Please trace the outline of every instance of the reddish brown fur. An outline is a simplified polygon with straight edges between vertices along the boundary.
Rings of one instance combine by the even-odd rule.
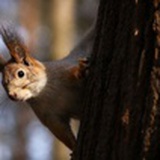
[[[31,106],[35,113],[39,118],[43,124],[47,126],[54,135],[58,138],[68,147],[73,150],[75,143],[75,138],[71,130],[69,123],[71,118],[80,118],[81,114],[81,105],[83,97],[83,81],[82,79],[85,71],[86,65],[86,60],[80,59],[78,63],[79,58],[73,61],[72,57],[67,58],[61,61],[44,63],[38,61],[30,56],[28,50],[16,33],[2,27],[1,32],[4,41],[10,52],[11,58],[7,63],[1,63],[2,66],[4,66],[3,75],[3,79],[4,85],[9,95],[13,97],[13,99],[18,100],[24,96],[28,96],[30,98],[25,99]],[[26,77],[24,78],[19,78],[17,74],[19,68],[25,71]],[[41,87],[34,96],[37,87]],[[80,56],[81,55],[77,54],[78,58]],[[34,92],[32,94],[32,88]]]

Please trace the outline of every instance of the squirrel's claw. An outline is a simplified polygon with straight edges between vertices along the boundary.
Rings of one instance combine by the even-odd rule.
[[[79,61],[79,78],[87,77],[85,76],[88,74],[89,66],[89,58],[87,57],[83,58],[80,58]]]
[[[70,71],[71,71],[71,76],[77,79],[80,79],[85,78],[88,73],[89,65],[89,59],[87,58],[81,58],[78,60],[78,64],[76,66],[72,67]]]
[[[85,69],[89,67],[89,58],[85,57],[86,58],[80,58],[79,61],[79,66],[81,69]]]

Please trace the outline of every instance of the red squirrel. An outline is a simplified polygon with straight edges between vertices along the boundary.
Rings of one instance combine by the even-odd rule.
[[[42,123],[61,141],[69,148],[73,151],[75,144],[76,140],[70,126],[70,119],[75,118],[80,120],[81,116],[81,110],[83,98],[84,82],[87,65],[87,57],[89,57],[91,52],[94,35],[94,28],[91,29],[77,46],[71,52],[68,56],[61,60],[45,62],[41,62],[31,56],[29,50],[23,42],[21,38],[14,29],[9,29],[9,27],[1,27],[0,31],[2,38],[8,49],[11,56],[11,59],[8,61],[4,60],[1,56],[0,61],[0,70],[2,73],[2,83],[8,95],[12,100],[19,101],[24,101],[28,103]]]

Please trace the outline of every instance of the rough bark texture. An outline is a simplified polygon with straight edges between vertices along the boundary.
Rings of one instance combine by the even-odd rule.
[[[96,37],[91,58],[91,65],[86,87],[86,94],[84,102],[83,117],[80,128],[77,145],[74,153],[73,160],[158,160],[160,157],[160,5],[158,0],[153,1],[147,0],[121,0],[117,1],[113,0],[101,0],[100,3],[96,29]]]

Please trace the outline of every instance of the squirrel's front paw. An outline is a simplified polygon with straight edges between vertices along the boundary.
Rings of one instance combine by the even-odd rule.
[[[87,57],[78,59],[78,64],[76,66],[72,67],[70,71],[71,71],[71,76],[77,79],[80,79],[85,78],[88,73],[89,65],[89,58],[85,58]]]
[[[87,77],[85,76],[88,75],[89,65],[89,58],[87,57],[83,58],[80,58],[79,61],[79,78]]]

